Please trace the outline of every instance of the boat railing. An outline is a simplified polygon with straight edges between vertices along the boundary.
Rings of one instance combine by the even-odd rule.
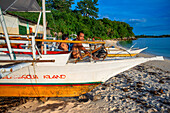
[[[26,35],[22,36],[24,35],[9,35],[10,44],[11,43],[25,44],[20,46],[24,48],[23,49],[13,48],[12,49],[13,52],[17,51],[18,52],[32,52],[33,54],[33,59],[36,59],[36,50],[39,54],[40,55],[42,54],[40,53],[38,48],[36,44],[36,42],[46,42],[46,44],[51,43],[52,43],[53,46],[56,46],[56,43],[62,42],[69,43],[80,43],[95,44],[105,44],[105,42],[97,41],[98,42],[88,41],[79,41],[63,40],[56,40],[56,37],[47,37],[47,39],[46,40],[42,39],[35,39],[35,36]],[[1,35],[0,36],[0,40],[1,42],[5,42],[5,36]],[[6,48],[0,48],[0,51],[5,51],[8,49]],[[32,49],[30,49],[31,46]],[[29,49],[28,48],[29,45]]]
[[[33,58],[35,61],[36,57],[36,47],[35,36],[23,35],[7,35],[9,36],[9,40],[11,45],[12,54],[14,54],[16,52],[32,52],[33,54]],[[4,35],[0,35],[0,43],[5,44],[6,44],[5,37]],[[8,48],[1,47],[0,50],[1,51],[8,53]],[[13,48],[12,44],[18,45],[22,47],[19,48]],[[33,49],[28,49],[31,47]]]
[[[23,39],[29,39],[29,36],[23,35],[25,36],[19,35],[9,35],[10,43],[11,44],[13,44],[21,46],[23,49],[19,48],[21,49],[15,49],[14,51],[20,52],[24,52],[26,51],[24,50],[29,51],[25,49],[28,49],[31,44],[31,41],[25,40]],[[6,36],[0,35],[0,44],[6,44],[5,37]],[[3,49],[2,49],[3,51],[5,50]],[[0,50],[1,52],[1,47]],[[18,50],[20,51],[17,51]]]

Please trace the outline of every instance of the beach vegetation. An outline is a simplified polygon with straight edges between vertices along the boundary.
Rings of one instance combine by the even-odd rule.
[[[98,0],[82,0],[78,2],[76,7],[74,10],[70,7],[74,4],[74,0],[47,0],[46,3],[46,10],[51,10],[51,13],[46,13],[47,22],[47,26],[51,28],[52,28],[51,33],[58,32],[56,33],[61,32],[67,34],[74,34],[78,32],[79,31],[84,31],[86,37],[84,38],[92,37],[97,36],[95,37],[100,37],[103,39],[108,39],[121,38],[128,37],[126,38],[132,37],[134,36],[133,29],[130,25],[124,22],[117,21],[113,20],[113,21],[107,18],[98,19],[98,14],[99,8],[97,8],[98,3],[97,5]],[[32,13],[24,12],[26,13],[14,12],[9,12],[23,17],[31,20],[37,22],[39,13]],[[40,5],[41,7],[41,1],[37,0]],[[40,23],[42,24],[42,18]]]

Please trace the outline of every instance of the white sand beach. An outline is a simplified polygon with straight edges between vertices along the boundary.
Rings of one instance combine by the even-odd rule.
[[[130,69],[115,76],[111,78],[103,84],[97,87],[90,92],[85,95],[87,96],[80,96],[78,100],[78,98],[49,98],[49,100],[43,102],[38,100],[34,98],[29,100],[24,104],[20,104],[19,106],[11,107],[7,107],[7,112],[14,113],[34,113],[32,112],[39,113],[110,113],[114,112],[127,113],[146,113],[144,112],[151,113],[157,112],[170,113],[170,95],[169,97],[170,91],[170,60],[165,60],[163,61],[153,61],[142,64]],[[146,56],[148,55],[142,54],[138,56]]]

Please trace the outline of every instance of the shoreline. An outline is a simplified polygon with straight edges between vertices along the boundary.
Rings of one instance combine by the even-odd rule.
[[[164,56],[165,59],[169,59],[170,61],[170,56],[169,51],[170,49],[168,45],[168,40],[169,42],[170,37],[164,39],[160,38],[153,38],[155,39],[149,38],[138,38],[135,42],[134,40],[130,42],[125,42],[119,43],[119,46],[121,46],[127,49],[131,48],[133,44],[134,46],[135,44],[134,48],[143,48],[147,47],[149,48],[143,51],[142,52],[142,53],[147,54],[159,56]]]
[[[149,35],[137,35],[134,37],[139,38],[169,38],[170,36],[170,35],[161,35],[157,36]]]
[[[158,56],[163,56],[165,60],[170,60],[170,57],[166,57],[162,55],[157,55],[149,53],[148,53],[144,51],[144,52],[138,54],[146,54],[143,56],[145,57],[145,55],[148,56],[148,57],[151,56],[151,57]]]

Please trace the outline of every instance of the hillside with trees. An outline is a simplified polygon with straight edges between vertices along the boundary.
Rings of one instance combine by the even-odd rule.
[[[110,39],[117,38],[130,37],[134,36],[133,29],[130,25],[124,22],[114,21],[111,20],[107,18],[99,19],[98,18],[98,13],[99,9],[97,8],[98,4],[98,0],[82,0],[79,2],[77,2],[77,7],[73,10],[72,11],[71,6],[76,3],[74,3],[74,0],[49,0],[47,1],[46,2],[46,10],[51,10],[51,13],[47,13],[46,16],[48,24],[47,25],[48,27],[53,28],[52,32],[61,32],[67,34],[74,34],[78,32],[79,31],[84,31],[86,38],[89,37],[94,37],[92,36],[100,37],[104,39]],[[37,21],[38,19],[38,13],[29,13],[27,12],[23,13],[15,12],[11,12],[15,14],[31,20],[33,21]],[[40,6],[41,6],[41,0],[37,0]],[[41,20],[41,25],[42,23],[42,18]]]

